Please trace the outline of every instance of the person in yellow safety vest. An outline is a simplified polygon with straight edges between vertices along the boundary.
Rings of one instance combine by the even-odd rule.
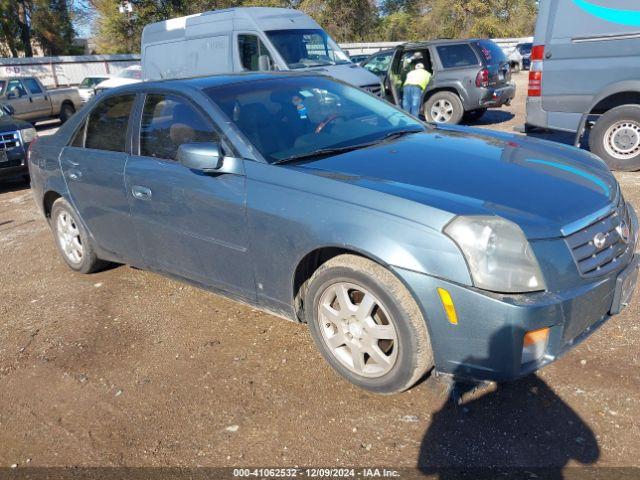
[[[408,73],[403,87],[402,109],[417,117],[420,112],[420,105],[423,93],[431,79],[431,75],[425,68],[424,63],[417,63],[414,69]]]

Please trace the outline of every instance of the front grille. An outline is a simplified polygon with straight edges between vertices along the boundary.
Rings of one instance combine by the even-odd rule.
[[[19,137],[18,132],[10,132],[0,133],[0,149],[7,150],[14,148],[20,145]]]
[[[631,225],[626,206],[623,201],[619,207],[602,219],[567,237],[566,240],[581,275],[588,277],[594,277],[606,274],[620,267],[620,261],[633,246],[634,232],[630,231]],[[629,235],[626,242],[619,230],[626,223],[629,229]],[[601,241],[602,245],[596,245],[597,240]]]
[[[373,85],[368,85],[361,87],[365,90],[379,97],[383,96],[382,95],[382,88],[380,84],[375,84]]]

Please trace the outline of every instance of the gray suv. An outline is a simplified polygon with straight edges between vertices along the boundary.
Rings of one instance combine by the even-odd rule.
[[[402,88],[407,74],[417,62],[423,63],[433,76],[424,94],[423,103],[423,112],[426,120],[438,123],[455,124],[463,121],[478,121],[489,108],[498,108],[509,104],[515,96],[516,88],[512,82],[509,62],[501,48],[491,40],[483,39],[472,39],[468,40],[443,40],[403,44],[390,51],[381,52],[371,57],[362,66],[384,78],[386,99],[398,105],[402,104]],[[381,65],[386,65],[386,72],[379,71]]]
[[[527,126],[575,133],[575,144],[579,147],[588,130],[590,150],[602,158],[612,170],[640,171],[640,13],[637,0],[617,0],[614,7],[599,5],[590,0],[542,0],[540,4],[532,54],[527,106]]]

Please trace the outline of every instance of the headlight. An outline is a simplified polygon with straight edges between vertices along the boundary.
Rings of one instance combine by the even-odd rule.
[[[23,144],[26,143],[30,143],[37,135],[35,128],[31,127],[23,129],[20,130],[20,134]]]
[[[443,231],[456,242],[466,258],[474,284],[477,288],[504,293],[519,293],[545,290],[546,286],[536,258],[528,242],[519,226],[503,218],[492,216],[456,217]]]

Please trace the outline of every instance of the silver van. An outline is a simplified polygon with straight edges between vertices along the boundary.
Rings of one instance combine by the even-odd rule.
[[[590,150],[602,158],[612,170],[640,170],[640,6],[638,0],[541,0],[532,51],[527,106],[527,126],[576,133],[576,145],[580,145],[588,130]]]
[[[248,71],[291,70],[317,71],[362,88],[378,95],[382,93],[381,83],[378,77],[350,61],[349,57],[311,17],[296,9],[254,7],[219,10],[164,21],[148,25],[144,28],[142,38],[142,57],[143,79],[150,80],[185,78],[198,76]]]

